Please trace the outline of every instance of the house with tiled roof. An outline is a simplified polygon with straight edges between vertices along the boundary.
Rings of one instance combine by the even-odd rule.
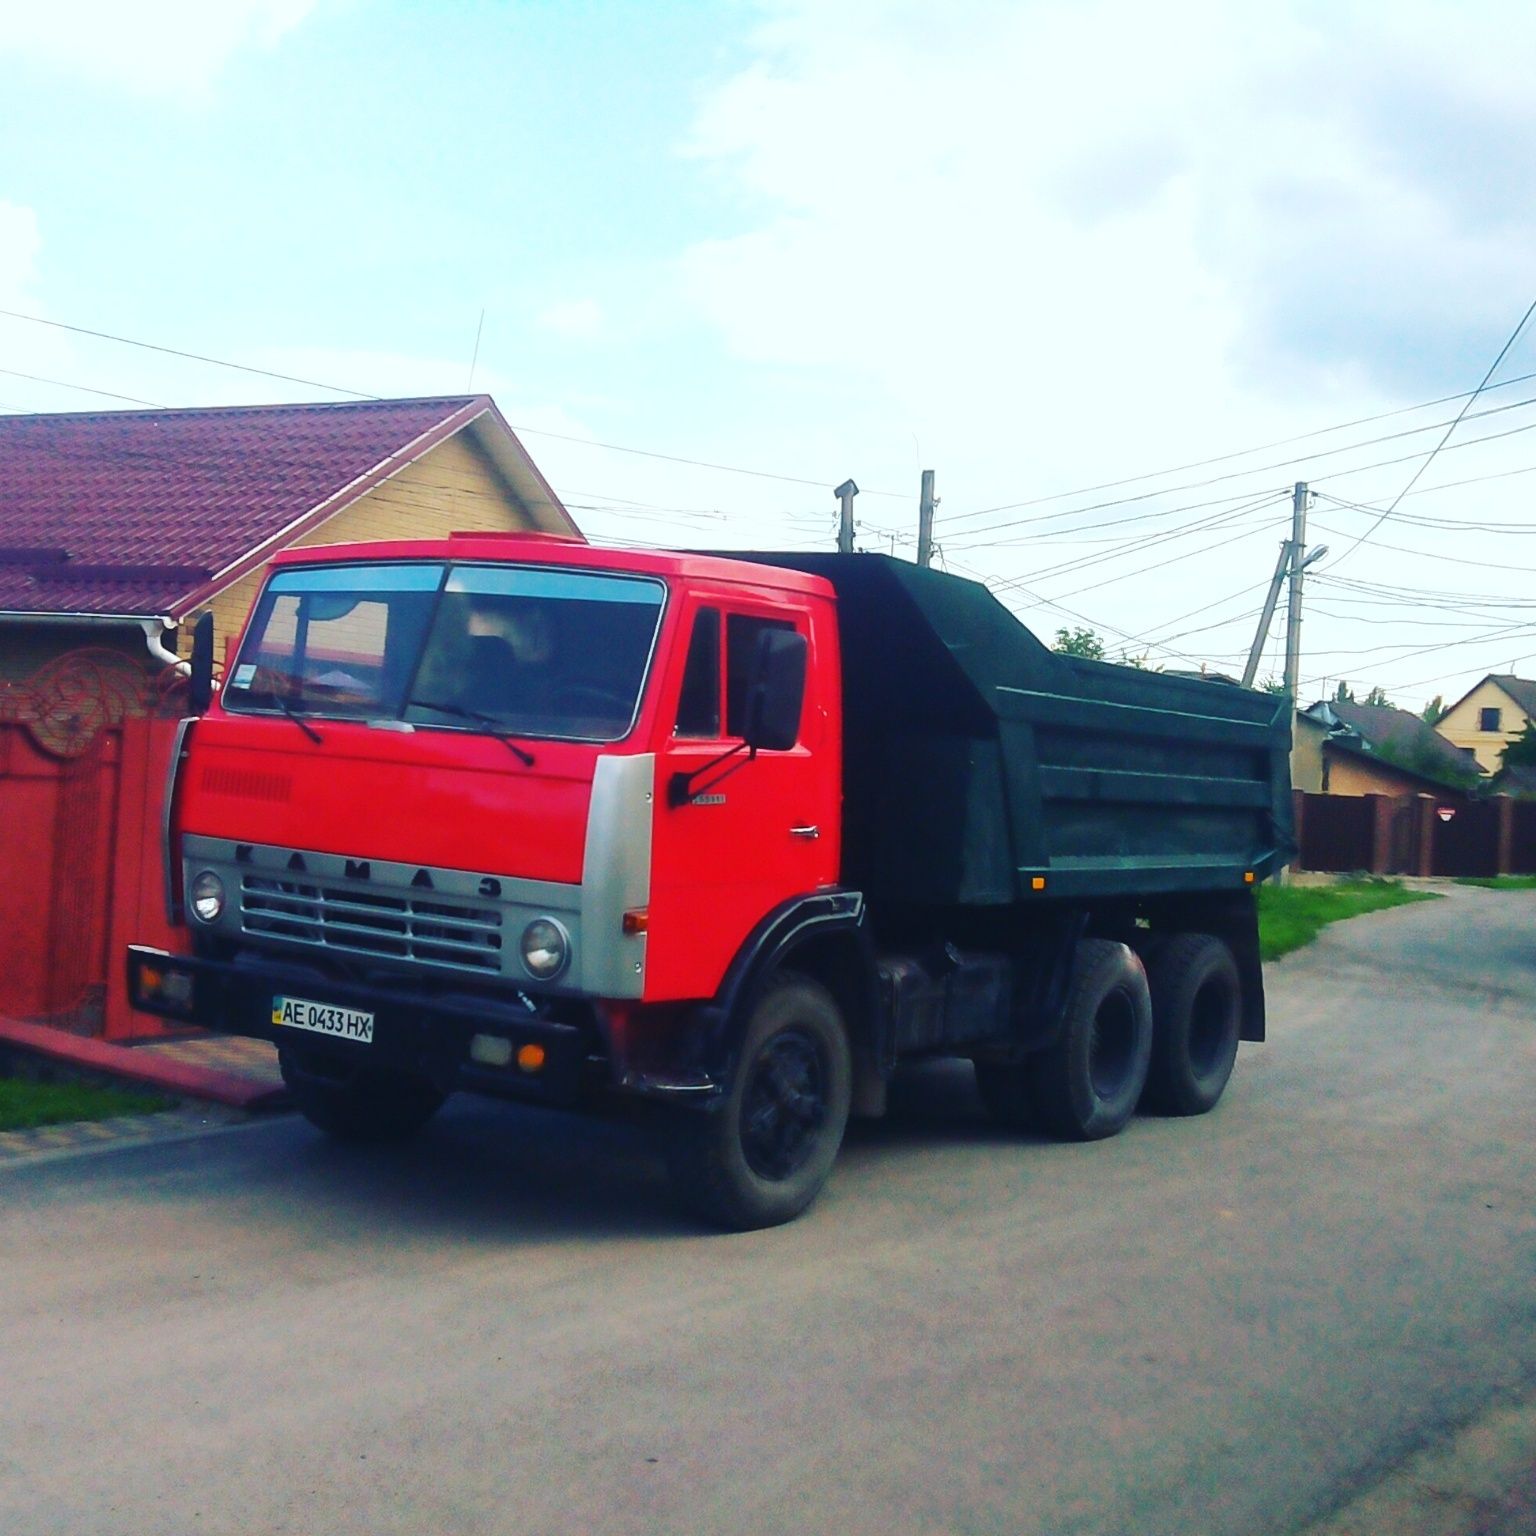
[[[1446,741],[1473,754],[1482,768],[1491,773],[1500,769],[1503,748],[1521,735],[1527,724],[1536,718],[1536,683],[1510,674],[1489,674],[1447,709],[1435,728]]]
[[[484,395],[299,405],[0,416],[0,677],[16,680],[62,650],[84,645],[134,651],[163,664],[194,616],[210,608],[222,640],[236,633],[269,556],[291,546],[386,537],[439,536],[451,530],[577,532],[575,525],[490,398]]]
[[[184,711],[177,661],[188,653],[190,625],[204,612],[213,613],[217,654],[236,637],[271,555],[291,547],[386,538],[439,537],[453,531],[537,531],[580,537],[574,523],[489,397],[483,395],[347,403],[0,417],[0,928],[8,962],[0,971],[0,1019],[42,1020],[74,1032],[129,1038],[161,1028],[128,1007],[119,959],[127,942],[180,943],[165,917],[158,827],[176,714]]]
[[[1474,759],[1442,738],[1418,716],[1397,708],[1334,700],[1319,702],[1298,713],[1295,723],[1293,758],[1293,786],[1305,792],[1352,796],[1371,794],[1399,795],[1428,793],[1444,798],[1448,792],[1459,797],[1483,777]]]

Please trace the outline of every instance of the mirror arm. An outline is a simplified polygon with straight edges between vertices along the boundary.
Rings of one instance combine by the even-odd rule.
[[[758,748],[744,740],[695,770],[674,772],[669,779],[667,797],[668,806],[675,808],[691,803],[708,788],[721,781],[726,774],[697,790],[693,787],[696,781],[746,750],[749,762],[755,758]]]

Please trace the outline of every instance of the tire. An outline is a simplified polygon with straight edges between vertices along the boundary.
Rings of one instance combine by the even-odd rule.
[[[754,1230],[788,1222],[809,1206],[825,1183],[840,1148],[850,1108],[852,1076],[849,1042],[838,1007],[824,988],[808,978],[785,971],[771,981],[753,1009],[725,1098],[710,1110],[680,1114],[674,1125],[668,1161],[675,1190],[688,1209],[711,1223],[732,1230]]]
[[[1207,1113],[1220,1100],[1234,1067],[1241,1027],[1242,993],[1237,965],[1227,945],[1211,935],[1188,933],[1177,935],[1153,958],[1148,970],[1154,1022],[1153,1049],[1143,1107],[1158,1113],[1181,1116]]]
[[[1079,944],[1060,1038],[1030,1064],[1029,1088],[1032,1104],[1042,1126],[1064,1139],[1087,1141],[1117,1135],[1134,1113],[1145,1084],[1152,1049],[1152,1011],[1146,973],[1139,958],[1123,943],[1088,938]]]
[[[1025,1130],[1033,1127],[1037,1121],[1029,1085],[1034,1066],[1029,1062],[1006,1062],[977,1059],[973,1062],[979,1096],[989,1118],[998,1126],[1014,1130]]]
[[[406,1140],[420,1130],[442,1105],[446,1097],[426,1077],[356,1068],[333,1077],[311,1069],[300,1055],[289,1049],[279,1050],[281,1073],[298,1109],[311,1124],[336,1140],[375,1143]]]

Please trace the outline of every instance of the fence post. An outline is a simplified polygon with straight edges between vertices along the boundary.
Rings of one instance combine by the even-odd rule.
[[[1379,793],[1366,796],[1371,803],[1372,822],[1370,872],[1374,875],[1380,876],[1388,873],[1391,861],[1393,813],[1395,805],[1395,797]]]
[[[1433,876],[1434,853],[1435,797],[1422,793],[1418,796],[1419,806],[1419,841],[1417,865],[1417,874],[1421,877]]]
[[[1494,802],[1498,808],[1498,831],[1495,875],[1505,875],[1511,873],[1512,865],[1514,806],[1513,797],[1506,795],[1496,796]]]
[[[1297,851],[1292,867],[1296,869],[1305,869],[1303,851],[1305,844],[1304,832],[1305,818],[1305,793],[1297,788],[1292,790],[1294,835]]]

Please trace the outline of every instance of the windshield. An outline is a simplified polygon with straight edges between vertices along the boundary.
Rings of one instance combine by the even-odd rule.
[[[267,584],[222,697],[226,707],[240,712],[286,709],[308,717],[380,719],[539,738],[609,741],[627,735],[635,717],[660,618],[665,588],[653,579],[535,567],[452,565],[433,562],[281,569]]]

